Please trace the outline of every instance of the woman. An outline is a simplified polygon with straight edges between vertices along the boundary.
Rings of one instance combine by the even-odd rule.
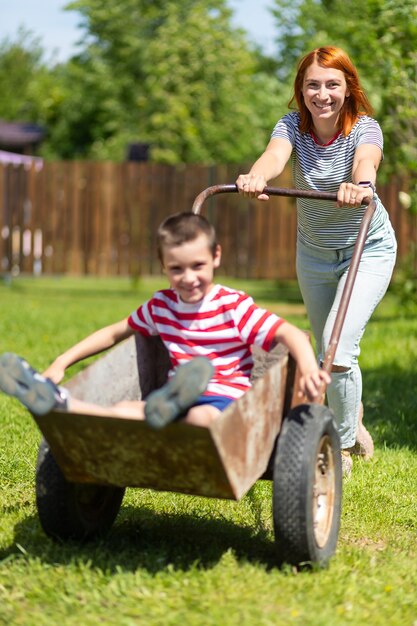
[[[372,108],[360,85],[357,70],[346,53],[339,48],[327,46],[313,50],[300,61],[294,84],[294,94],[289,104],[295,101],[298,110],[287,114],[276,124],[266,149],[247,174],[240,175],[236,182],[239,190],[243,195],[268,201],[268,196],[262,192],[268,181],[280,175],[291,157],[294,183],[297,188],[337,193],[337,203],[298,198],[297,276],[321,360],[327,347],[365,207],[364,201],[375,197],[376,209],[369,230],[345,321],[332,368],[332,381],[327,390],[328,403],[335,415],[341,440],[344,474],[350,474],[352,467],[352,454],[360,454],[364,459],[373,455],[373,440],[362,423],[362,380],[358,361],[360,341],[369,318],[385,293],[390,281],[396,258],[396,240],[388,215],[376,193],[376,174],[383,155],[383,137],[378,123],[370,117]]]

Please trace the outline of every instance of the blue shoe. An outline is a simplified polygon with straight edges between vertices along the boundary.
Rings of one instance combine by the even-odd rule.
[[[199,397],[206,389],[208,384],[214,373],[214,368],[210,360],[204,357],[196,357],[187,363],[179,367],[172,378],[161,388],[151,393],[146,400],[145,409],[145,419],[148,424],[155,429],[161,429],[188,410],[196,402]]]
[[[53,383],[50,379],[44,377],[30,366],[25,360],[13,353],[5,353],[0,356],[0,389],[8,395],[16,397],[29,411],[35,415],[45,415],[54,408],[66,409],[67,405],[67,399],[65,391]]]

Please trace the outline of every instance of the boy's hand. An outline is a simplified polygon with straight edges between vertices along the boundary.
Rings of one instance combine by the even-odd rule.
[[[299,381],[300,389],[298,394],[300,398],[305,395],[310,402],[313,402],[322,396],[326,385],[331,382],[330,375],[325,370],[317,369],[301,376]]]

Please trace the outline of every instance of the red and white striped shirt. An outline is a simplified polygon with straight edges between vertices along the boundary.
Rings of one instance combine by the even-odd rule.
[[[198,303],[184,303],[173,289],[160,290],[128,317],[128,322],[132,329],[146,336],[160,336],[168,351],[173,368],[170,375],[177,366],[186,362],[197,356],[203,356],[210,359],[215,369],[215,373],[209,384],[205,394],[238,398],[250,388],[251,384],[249,379],[253,365],[251,345],[255,344],[267,351],[272,347],[275,334],[278,328],[285,320],[257,306],[251,297],[244,293],[216,284],[209,293]]]

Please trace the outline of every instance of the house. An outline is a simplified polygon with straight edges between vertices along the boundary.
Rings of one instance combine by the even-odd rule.
[[[33,123],[15,122],[8,122],[0,120],[0,150],[6,151],[19,154],[30,155],[35,154],[38,147],[45,137],[46,133],[43,128]]]

